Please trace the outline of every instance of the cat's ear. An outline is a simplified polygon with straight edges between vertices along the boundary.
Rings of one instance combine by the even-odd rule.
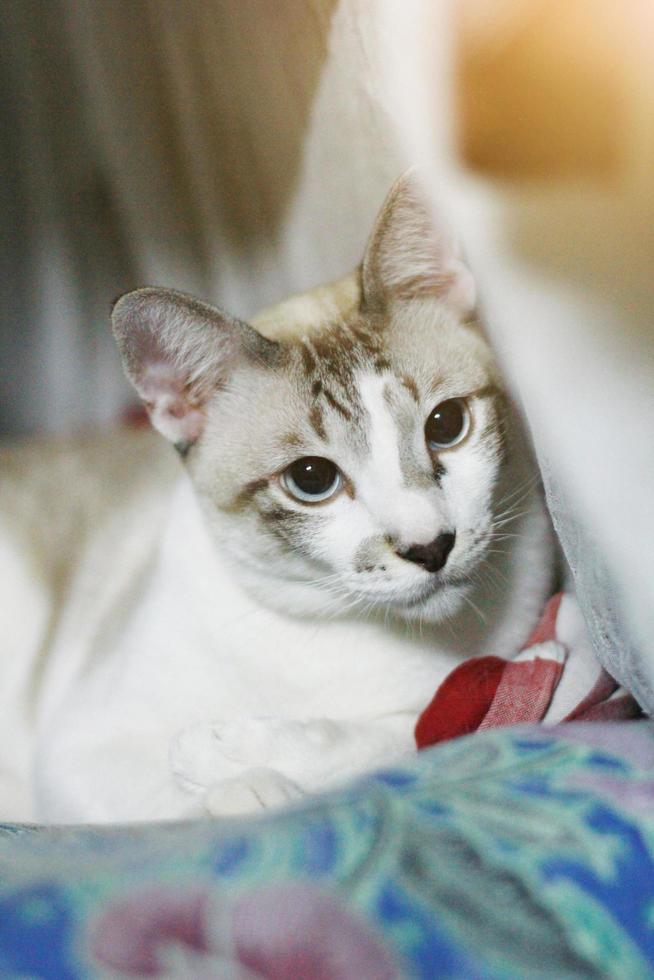
[[[415,171],[409,171],[395,183],[384,202],[367,245],[362,267],[363,305],[370,310],[383,309],[395,299],[437,298],[462,317],[468,317],[474,309],[476,292],[473,277],[459,256],[451,238],[434,226],[433,214],[418,182]]]
[[[113,308],[112,323],[115,338],[128,376],[144,403],[154,427],[179,448],[186,450],[200,437],[205,421],[205,406],[209,398],[223,385],[238,362],[243,359],[269,365],[276,357],[278,344],[263,337],[249,325],[187,295],[170,289],[147,287],[120,296]]]

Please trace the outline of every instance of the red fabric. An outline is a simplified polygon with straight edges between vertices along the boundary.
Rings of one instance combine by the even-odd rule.
[[[603,668],[594,686],[584,699],[564,718],[565,722],[588,719],[590,710],[602,706],[618,688],[618,684]]]
[[[563,664],[551,659],[537,657],[533,660],[506,663],[494,699],[478,727],[479,730],[521,723],[536,723],[542,719],[549,705],[563,670]]]
[[[552,597],[547,603],[538,624],[525,645],[525,649],[530,647],[556,638],[556,622],[561,602],[563,597],[563,593],[559,592]]]
[[[550,599],[519,660],[506,660],[492,656],[472,658],[459,665],[442,683],[431,702],[419,717],[415,730],[415,738],[418,749],[476,731],[517,724],[545,722],[551,724],[576,720],[628,719],[641,716],[640,708],[631,696],[618,690],[619,686],[597,663],[589,662],[583,647],[569,648],[557,638],[557,621],[563,594],[559,593]],[[572,682],[553,706],[553,696],[571,662]],[[579,697],[579,676],[588,678],[587,693],[575,704],[566,703],[566,698]]]
[[[633,720],[645,717],[644,713],[633,697],[629,694],[623,694],[603,702],[589,706],[583,712],[575,711],[574,721],[598,721]],[[572,720],[566,717],[565,721]]]
[[[442,683],[431,702],[418,719],[415,730],[415,736],[418,749],[474,731],[478,728],[493,701],[507,663],[503,658],[488,656],[469,660],[458,666]]]

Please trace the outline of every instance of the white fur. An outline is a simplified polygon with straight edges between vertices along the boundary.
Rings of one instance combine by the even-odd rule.
[[[184,475],[173,493],[160,547],[142,540],[137,551],[149,551],[153,563],[145,569],[141,560],[132,579],[85,615],[89,629],[80,637],[63,628],[51,651],[37,735],[36,806],[24,815],[46,821],[119,821],[193,816],[211,809],[232,812],[239,802],[262,806],[294,795],[294,786],[309,792],[412,751],[415,718],[462,653],[450,637],[427,626],[420,635],[373,620],[347,618],[321,621],[291,617],[261,604],[236,582],[232,568],[213,549],[192,489]],[[529,576],[529,596],[515,591],[504,614],[505,628],[496,635],[492,652],[507,652],[541,601],[546,572]],[[547,523],[535,508],[533,527],[525,536],[520,572],[525,581],[533,548],[542,556]],[[111,569],[99,567],[95,575],[108,575]],[[125,593],[133,590],[133,603],[126,602]]]

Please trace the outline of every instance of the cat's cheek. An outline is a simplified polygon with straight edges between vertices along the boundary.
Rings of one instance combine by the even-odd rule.
[[[461,547],[467,534],[473,534],[484,529],[489,520],[496,471],[480,453],[471,452],[466,454],[461,453],[456,460],[452,459],[448,466],[448,480],[444,490],[446,498],[446,505],[459,539],[459,543],[453,558],[464,557]]]
[[[348,577],[355,570],[356,558],[363,543],[375,536],[378,532],[367,510],[358,501],[347,498],[332,507],[328,518],[322,522],[314,537],[313,544],[316,550],[316,557],[330,566],[334,571]]]

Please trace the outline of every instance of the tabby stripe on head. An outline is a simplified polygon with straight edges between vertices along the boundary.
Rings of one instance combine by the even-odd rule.
[[[313,353],[306,342],[300,342],[299,345],[300,353],[304,370],[307,375],[313,374],[317,368],[317,363]]]
[[[416,403],[420,404],[420,397],[419,390],[415,381],[409,375],[403,375],[400,380],[402,384],[411,395]]]
[[[350,324],[350,330],[363,348],[369,353],[375,354],[379,352],[381,348],[381,343],[378,337],[377,337],[360,327]]]
[[[314,403],[309,412],[308,419],[311,426],[322,441],[327,441],[327,434],[324,425],[324,421],[322,409],[319,405]]]
[[[332,408],[348,421],[352,421],[352,412],[347,408],[326,388],[323,393],[326,400]]]
[[[288,433],[282,440],[282,445],[287,448],[292,449],[299,449],[303,445],[303,441],[297,433]]]

